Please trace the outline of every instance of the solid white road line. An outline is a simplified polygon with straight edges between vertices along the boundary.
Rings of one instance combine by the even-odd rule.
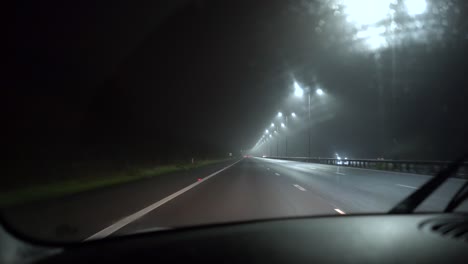
[[[333,209],[340,214],[343,214],[344,216],[345,212],[341,211],[343,210],[337,209]]]
[[[336,172],[336,174],[342,175],[346,175],[344,173]]]
[[[316,168],[314,167],[300,166],[290,166],[293,168],[305,170],[316,170]]]
[[[275,175],[280,176],[280,174],[279,173],[275,173]]]
[[[408,185],[396,184],[397,185],[402,187],[414,189],[419,189],[417,187],[409,186]]]
[[[293,186],[302,191],[306,191],[306,189],[296,184],[293,185]]]
[[[168,202],[205,181],[236,164],[242,160],[240,160],[222,169],[215,172],[199,181],[196,182],[174,193],[151,205],[139,211],[120,220],[104,229],[89,237],[84,241],[103,238],[108,236],[127,225],[152,211]]]

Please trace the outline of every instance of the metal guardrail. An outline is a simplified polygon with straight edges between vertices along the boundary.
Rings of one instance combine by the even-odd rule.
[[[394,160],[372,159],[345,159],[323,158],[293,157],[286,157],[264,156],[264,158],[297,161],[321,164],[341,166],[389,171],[418,174],[433,175],[449,165],[451,161],[431,161],[409,160]],[[457,173],[454,177],[459,178],[468,179],[468,162],[465,162],[459,169]]]

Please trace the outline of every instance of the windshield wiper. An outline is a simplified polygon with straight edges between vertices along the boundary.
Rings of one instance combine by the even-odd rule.
[[[390,214],[407,214],[412,212],[429,196],[444,182],[452,175],[456,173],[463,164],[467,157],[465,154],[463,157],[450,164],[446,168],[442,170],[433,178],[418,189],[408,197],[399,203],[388,212]],[[449,212],[454,210],[462,201],[468,197],[468,183],[465,183],[454,196],[445,209],[444,212]]]
[[[451,200],[445,209],[444,212],[451,212],[457,208],[464,200],[468,198],[468,180],[458,191]]]

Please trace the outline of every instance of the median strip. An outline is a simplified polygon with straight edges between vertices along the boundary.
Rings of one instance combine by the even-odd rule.
[[[71,180],[59,181],[46,184],[35,185],[5,192],[0,192],[0,208],[5,208],[19,205],[35,201],[50,199],[97,189],[109,186],[121,184],[154,177],[161,175],[180,171],[189,170],[216,163],[225,161],[227,160],[204,160],[194,164],[168,165],[159,166],[151,168],[138,168],[134,171],[109,173],[105,176],[97,176],[78,178]]]

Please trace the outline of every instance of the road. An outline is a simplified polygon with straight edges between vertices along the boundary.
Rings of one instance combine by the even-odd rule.
[[[78,239],[97,238],[170,228],[215,223],[298,216],[340,215],[366,213],[385,213],[429,179],[430,176],[327,165],[257,158],[246,158],[235,162],[231,162],[203,169],[192,174],[126,185],[90,194],[79,195],[51,205],[38,205],[17,210],[12,210],[11,218],[13,222],[21,222],[27,214],[32,215],[34,211],[43,217],[35,219],[35,223],[42,221],[44,226],[56,229],[57,223],[50,225],[51,219],[59,217],[62,225],[66,223],[79,231],[71,234]],[[451,178],[419,207],[417,211],[441,211],[450,198],[466,180]],[[468,211],[468,203],[465,202],[458,210]],[[43,227],[44,237],[53,230]]]
[[[296,162],[254,158],[244,160],[201,185],[194,190],[179,197],[119,230],[117,234],[131,233],[136,231],[169,227],[179,227],[191,225],[272,218],[314,215],[332,215],[366,213],[384,213],[428,180],[429,176],[389,172]],[[449,198],[465,180],[451,178],[444,186],[418,208],[418,211],[442,211]]]

